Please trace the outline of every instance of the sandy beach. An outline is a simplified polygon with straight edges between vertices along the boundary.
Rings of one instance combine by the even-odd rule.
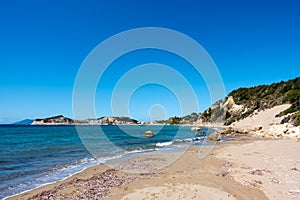
[[[209,154],[203,158],[198,158],[202,151],[206,151],[207,147],[195,146],[191,147],[177,160],[173,163],[157,171],[158,166],[163,166],[169,163],[170,159],[177,153],[171,153],[144,155],[121,162],[97,166],[89,168],[65,180],[36,189],[13,197],[8,199],[124,199],[122,200],[137,199],[300,199],[300,158],[298,153],[300,149],[299,143],[292,140],[284,140],[256,139],[252,137],[241,137],[233,141],[217,144]]]

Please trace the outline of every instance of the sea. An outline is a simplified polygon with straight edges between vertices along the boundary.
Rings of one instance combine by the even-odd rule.
[[[143,154],[147,154],[155,152],[169,152],[182,151],[191,145],[210,145],[206,141],[206,135],[215,131],[212,129],[204,128],[200,130],[206,133],[202,135],[196,135],[194,131],[188,126],[138,125],[112,125],[94,126],[84,125],[80,126],[68,125],[53,125],[45,126],[39,125],[35,126],[31,125],[0,125],[0,199],[27,191],[49,183],[55,182],[66,178],[91,166],[97,165],[129,158]],[[143,132],[151,130],[155,135],[152,137],[145,137]]]

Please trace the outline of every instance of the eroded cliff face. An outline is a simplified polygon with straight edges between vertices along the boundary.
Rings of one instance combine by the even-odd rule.
[[[201,114],[199,115],[197,123],[201,124],[210,123],[220,123],[227,124],[229,120],[230,121],[241,116],[249,110],[246,106],[242,105],[237,105],[234,100],[232,96],[230,96],[224,100],[221,100],[212,105],[212,106]]]

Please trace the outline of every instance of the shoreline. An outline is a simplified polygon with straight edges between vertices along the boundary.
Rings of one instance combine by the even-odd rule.
[[[93,167],[93,166],[89,166],[73,174],[69,175],[69,176],[57,181],[55,181],[43,184],[32,189],[26,190],[20,193],[13,195],[5,197],[4,200],[8,199],[13,198],[16,196],[23,195],[25,193],[27,193],[38,189],[44,187],[48,185],[52,185],[57,183],[60,182],[64,181],[69,178],[71,178],[71,177],[76,175],[91,167]],[[96,166],[101,165],[99,164],[95,165],[94,166]]]
[[[122,164],[122,162],[125,162],[129,160],[129,159],[125,159],[125,161],[114,161],[106,163],[96,164],[97,165],[87,167],[78,172],[77,172],[66,177],[61,180],[56,181],[48,183],[45,184],[29,190],[10,196],[4,198],[5,200],[18,199],[28,198],[29,196],[33,196],[41,192],[48,191],[46,190],[53,189],[55,186],[69,182],[78,177],[82,177],[82,176],[86,178],[86,175],[90,173],[90,171],[97,171],[98,173],[102,173],[106,171],[106,170],[113,169],[115,165],[116,166]],[[144,154],[140,155],[136,155],[132,158],[129,158],[132,159],[136,159],[142,158],[148,155],[153,156],[153,154]],[[162,153],[162,152],[155,154],[158,155],[167,155],[172,153],[166,152]]]
[[[4,187],[4,189],[0,199],[9,197],[18,194],[29,191],[48,184],[55,183],[56,181],[60,181],[65,179],[87,168],[88,167],[97,165],[97,162],[111,162],[111,160],[125,160],[132,157],[138,156],[142,154],[148,153],[152,153],[154,151],[164,151],[168,149],[172,149],[169,151],[173,151],[173,147],[167,148],[161,148],[168,144],[162,143],[154,143],[153,150],[145,149],[138,149],[134,148],[130,150],[126,151],[120,153],[115,155],[111,155],[102,159],[93,161],[93,160],[88,159],[87,164],[85,161],[83,164],[81,163],[87,159],[85,157],[74,164],[72,163],[68,163],[60,169],[53,172],[49,167],[49,174],[47,171],[47,176],[39,176],[42,178],[38,180],[34,178],[29,180],[27,185],[20,185],[20,187],[17,185],[18,182],[14,182],[17,183],[13,185],[12,184],[13,188],[8,189]],[[179,143],[174,146],[175,151],[179,151],[179,146],[177,149],[177,145],[182,146],[189,145],[191,144],[184,144],[189,142],[180,141]],[[155,144],[159,144],[162,146],[155,146]],[[71,166],[71,168],[68,167]]]
[[[106,199],[139,199],[141,195],[146,198],[163,199],[169,196],[165,194],[174,194],[173,199],[179,199],[177,195],[183,192],[188,197],[191,192],[201,191],[198,195],[206,194],[217,199],[228,197],[225,199],[300,199],[300,159],[296,160],[300,149],[299,141],[300,135],[300,127],[294,127],[284,124],[279,124],[281,119],[274,117],[278,112],[285,109],[288,105],[283,105],[259,112],[230,126],[216,126],[216,124],[204,125],[208,128],[217,128],[217,141],[222,136],[232,135],[231,140],[224,142],[217,142],[215,146],[191,146],[183,152],[165,152],[138,154],[131,158],[115,162],[109,162],[87,168],[65,179],[7,198],[8,199],[27,199],[31,197],[38,198],[53,196],[54,199],[69,198],[88,198],[96,196]],[[111,186],[104,183],[97,185],[102,179],[112,181]],[[194,127],[198,125],[176,125]],[[236,191],[246,190],[246,193]],[[287,178],[281,174],[288,174]],[[101,191],[95,192],[96,188]],[[289,177],[296,177],[294,180]],[[194,199],[191,197],[185,199]]]
[[[74,176],[76,176],[81,173],[90,168],[96,167],[104,166],[115,163],[119,163],[123,161],[125,161],[132,158],[136,158],[136,157],[145,155],[160,151],[163,151],[163,149],[159,149],[161,150],[142,151],[134,152],[130,152],[132,153],[116,156],[114,156],[106,160],[102,163],[97,163],[97,161],[96,159],[94,164],[87,166],[82,169],[63,178],[56,181],[52,181],[50,182],[44,183],[35,187],[16,194],[5,197],[3,198],[5,199],[9,199],[15,196],[18,196],[32,191],[37,189],[42,188],[49,185],[54,185],[58,183],[63,182],[67,179],[71,178]],[[174,149],[171,151],[175,151]],[[164,152],[159,152],[162,153]]]
[[[267,149],[266,144],[270,147],[279,144],[284,148],[294,151],[287,155],[283,155],[282,161],[285,161],[284,156],[294,156],[295,167],[288,173],[295,173],[299,178],[297,183],[300,187],[300,169],[300,160],[296,160],[297,156],[293,154],[299,152],[299,143],[292,140],[272,139],[266,139],[243,136],[224,143],[218,143],[207,156],[201,159],[198,157],[200,152],[204,151],[208,148],[204,146],[190,146],[173,164],[169,164],[169,158],[179,153],[168,153],[146,154],[138,156],[122,162],[106,163],[87,168],[63,180],[48,184],[26,192],[6,198],[7,199],[27,199],[31,197],[40,198],[52,194],[55,200],[59,197],[69,197],[74,194],[82,195],[86,191],[94,191],[87,183],[95,181],[95,177],[120,177],[110,181],[121,181],[122,183],[112,187],[105,186],[103,199],[139,199],[140,196],[150,197],[151,195],[156,199],[163,198],[171,189],[175,191],[174,199],[178,193],[183,192],[187,195],[191,194],[190,188],[212,195],[209,191],[213,190],[216,197],[224,197],[224,195],[230,199],[253,199],[257,198],[264,199],[277,199],[271,197],[270,190],[267,183],[263,178],[274,178],[271,190],[279,186],[285,188],[289,187],[282,184],[285,182],[282,179],[280,184],[276,183],[279,178],[275,178],[276,172],[269,166],[270,173],[261,168],[260,163],[254,162],[257,156],[273,156],[278,154],[279,149],[270,149],[268,153],[256,154],[255,150],[248,150],[249,146],[254,146],[262,150]],[[253,156],[252,160],[256,166],[245,166],[234,159],[239,152],[247,152]],[[278,194],[287,199],[300,198],[300,194],[295,188],[291,188]],[[156,171],[157,166],[161,166],[167,163],[166,167]],[[246,192],[239,192],[239,188],[245,190]],[[249,177],[246,181],[244,176]],[[245,170],[240,174],[240,170]]]
[[[170,149],[163,149],[165,148],[157,149],[152,149],[148,150],[146,149],[135,151],[137,150],[116,156],[113,156],[106,160],[102,163],[97,162],[97,161],[94,157],[95,163],[89,166],[87,166],[80,170],[56,181],[47,182],[35,187],[16,194],[5,197],[4,199],[9,199],[32,191],[37,190],[40,188],[44,188],[46,186],[56,185],[57,183],[64,182],[68,179],[78,175],[86,170],[90,168],[103,166],[105,169],[108,165],[112,165],[116,163],[120,163],[129,159],[130,159],[151,154],[162,154],[170,152],[183,152],[185,147],[174,147]],[[191,144],[187,146],[189,146],[192,144],[190,143]]]

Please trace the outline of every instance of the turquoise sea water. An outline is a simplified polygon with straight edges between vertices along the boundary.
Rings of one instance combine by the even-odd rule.
[[[106,162],[112,159],[124,157],[130,154],[150,153],[154,151],[172,151],[179,150],[192,144],[191,139],[195,137],[195,132],[191,131],[191,127],[167,126],[101,126],[102,133],[99,130],[100,126],[79,126],[77,130],[75,126],[30,126],[8,125],[0,125],[0,134],[1,138],[0,143],[0,199],[28,190],[35,188],[44,184],[60,180],[69,176],[90,166]],[[151,138],[147,138],[143,135],[146,130],[150,130],[154,132],[155,136]],[[212,132],[212,129],[205,129],[206,132]],[[201,137],[199,141],[203,141]]]

